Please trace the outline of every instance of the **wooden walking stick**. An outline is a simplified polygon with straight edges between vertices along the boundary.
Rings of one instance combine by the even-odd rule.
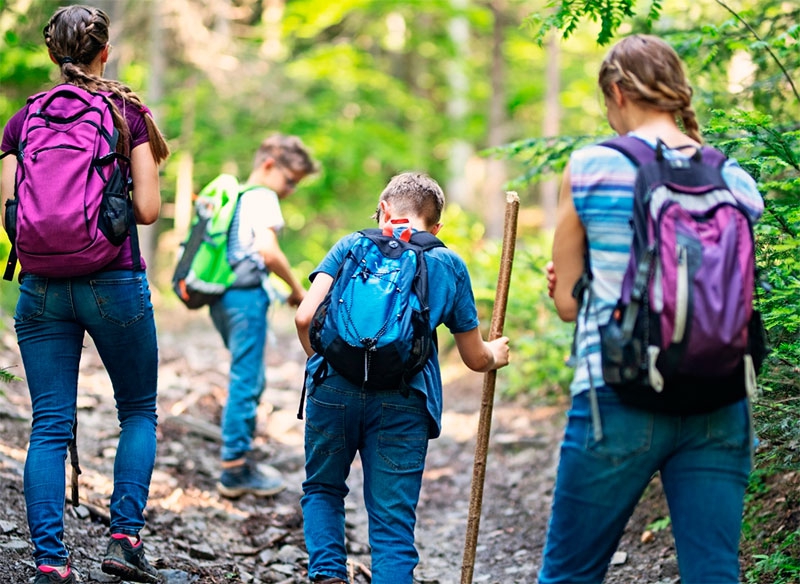
[[[490,431],[496,378],[496,369],[485,373],[473,471],[466,540],[462,568],[461,584],[471,584],[472,582],[482,503]],[[517,221],[519,206],[518,194],[509,190],[506,194],[506,205],[503,244],[496,294],[489,336],[490,341],[502,336],[506,310],[510,278],[516,241]]]

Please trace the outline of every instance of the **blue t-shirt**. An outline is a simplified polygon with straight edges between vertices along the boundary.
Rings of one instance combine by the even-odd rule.
[[[478,327],[479,321],[467,266],[456,253],[442,246],[425,252],[428,274],[429,304],[432,329],[443,323],[452,334],[466,332]],[[425,394],[430,421],[429,438],[439,437],[441,429],[442,403],[442,384],[437,350],[421,372],[411,379],[410,386]],[[360,236],[355,232],[339,239],[308,279],[313,280],[318,273],[325,273],[334,278],[348,250]],[[321,357],[315,353],[309,359],[306,366],[308,372],[307,379],[309,386],[313,384],[312,375],[321,363]],[[353,386],[330,367],[325,383],[330,385]]]

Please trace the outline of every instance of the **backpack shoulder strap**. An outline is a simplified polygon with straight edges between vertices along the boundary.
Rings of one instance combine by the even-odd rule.
[[[38,100],[45,96],[50,91],[44,91],[36,94],[34,94],[28,97],[26,101],[26,108],[29,108],[31,104],[37,100]],[[27,111],[26,114],[27,116]]]
[[[717,168],[722,168],[728,157],[721,151],[714,147],[706,145],[702,147],[701,152],[704,163]]]
[[[656,152],[650,145],[643,140],[634,136],[626,135],[622,135],[603,142],[599,145],[610,148],[619,152],[626,156],[635,165],[639,167],[656,159]]]
[[[427,231],[417,231],[412,234],[406,243],[410,243],[420,248],[424,251],[438,247],[446,247],[444,243],[431,233]],[[389,235],[385,235],[383,231],[379,228],[366,228],[358,231],[361,235],[371,239],[378,237],[392,238],[393,236]]]
[[[657,154],[656,150],[643,140],[637,137],[629,135],[623,135],[604,141],[600,145],[619,151],[638,167],[657,159]],[[727,156],[718,149],[711,146],[705,145],[697,152],[699,152],[703,162],[713,167],[720,168],[727,159]]]
[[[437,247],[446,247],[444,243],[433,234],[427,231],[420,231],[415,233],[411,237],[410,242],[420,247],[424,252]]]
[[[384,235],[381,229],[377,228],[364,228],[356,232],[362,236],[370,238],[380,236],[389,237]]]

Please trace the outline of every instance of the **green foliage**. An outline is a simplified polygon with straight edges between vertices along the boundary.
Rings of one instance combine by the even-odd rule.
[[[8,367],[2,367],[0,370],[0,397],[5,397],[5,392],[1,385],[10,383],[14,381],[20,381],[21,379],[9,372]]]
[[[21,379],[8,371],[10,370],[6,367],[2,367],[4,368],[0,368],[0,383],[9,383],[13,381],[20,381]]]
[[[671,526],[671,517],[667,516],[655,520],[648,525],[647,529],[653,532],[657,532],[665,530]]]
[[[564,39],[568,38],[576,31],[583,20],[587,19],[591,21],[600,23],[600,29],[597,35],[597,43],[604,46],[611,41],[623,22],[627,19],[633,19],[636,15],[636,0],[551,0],[546,6],[556,9],[549,16],[543,17],[539,14],[531,15],[526,21],[526,25],[534,31],[534,39],[541,45],[546,37],[548,32],[554,29],[561,31]],[[645,20],[648,24],[658,19],[662,9],[661,0],[652,0]]]
[[[596,142],[601,138],[598,136],[560,136],[549,138],[531,138],[503,145],[484,151],[483,155],[502,157],[519,161],[524,170],[523,174],[509,181],[509,187],[514,188],[520,188],[534,181],[553,176],[560,175],[566,165],[570,152],[582,146]]]
[[[778,546],[778,550],[769,555],[756,553],[753,557],[756,561],[754,567],[746,573],[748,584],[759,584],[766,581],[776,584],[795,584],[800,578],[800,562],[797,555],[800,541],[800,533],[794,531]]]
[[[513,365],[503,369],[498,378],[502,393],[508,397],[524,394],[550,399],[562,398],[573,374],[564,364],[571,350],[572,326],[561,322],[548,295],[544,268],[551,243],[549,237],[538,232],[531,234],[523,233],[524,227],[518,231],[503,333],[510,337],[514,360]],[[502,246],[500,242],[484,239],[484,226],[475,220],[474,216],[455,206],[446,209],[444,220],[445,228],[440,235],[447,245],[466,260],[469,270],[485,338],[488,334],[494,304]]]
[[[800,502],[796,482],[787,482],[773,470],[756,469],[751,475],[750,485],[748,487],[743,525],[744,576],[747,584],[760,584],[768,582],[775,584],[794,584],[800,575],[800,529],[795,521],[792,529],[792,516],[797,513],[797,509]],[[775,528],[776,523],[782,522],[786,518],[789,529]],[[777,496],[772,491],[776,489],[780,489]]]

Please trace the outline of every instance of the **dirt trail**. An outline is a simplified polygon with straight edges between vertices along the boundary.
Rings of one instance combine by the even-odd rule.
[[[263,400],[255,449],[257,458],[281,470],[290,488],[272,499],[261,500],[247,496],[233,502],[220,498],[214,490],[217,468],[219,413],[224,399],[229,358],[205,311],[192,312],[176,307],[157,311],[160,354],[158,459],[153,479],[145,539],[151,560],[172,583],[271,582],[287,584],[306,581],[306,559],[299,502],[303,472],[303,425],[296,417],[302,376],[303,353],[293,331],[291,311],[283,306],[274,311],[268,357],[268,387]],[[539,407],[496,400],[473,582],[491,583],[535,583],[540,562],[564,416],[561,407]],[[444,361],[445,409],[442,437],[431,442],[418,514],[417,537],[421,560],[415,576],[420,583],[447,584],[460,582],[480,398],[483,376],[468,371],[453,355]],[[106,514],[117,429],[108,379],[88,339],[81,370],[79,404],[82,508],[67,513],[66,539],[82,582],[110,582],[98,569],[107,530]],[[23,382],[3,388],[6,398],[0,397],[0,563],[2,582],[25,583],[33,573],[22,491],[22,476],[29,421],[29,399]],[[664,514],[663,500],[656,481],[632,520],[620,549],[627,554],[625,561],[610,569],[607,584],[678,583],[674,552],[668,529],[658,532],[645,544],[640,539],[646,525]],[[366,514],[362,505],[360,468],[357,460],[351,476],[348,504],[348,539],[354,583],[369,582]],[[1,315],[7,328],[0,332],[0,366],[20,364],[9,317]],[[10,370],[23,377],[20,366]]]

